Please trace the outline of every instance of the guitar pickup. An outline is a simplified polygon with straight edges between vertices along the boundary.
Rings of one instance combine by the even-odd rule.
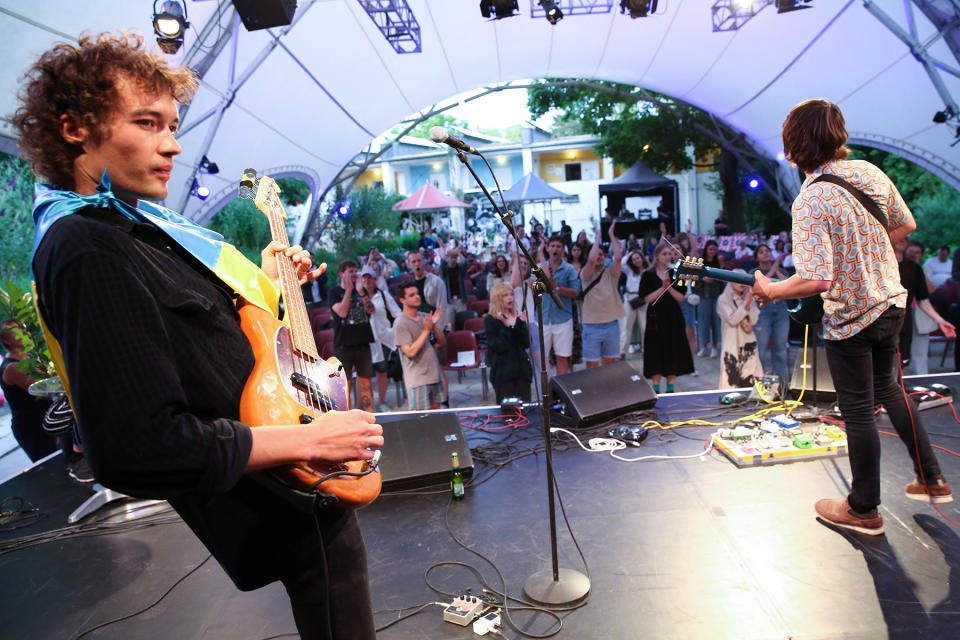
[[[335,408],[335,404],[332,398],[322,392],[317,384],[302,374],[295,372],[291,375],[291,382],[295,388],[305,393],[307,393],[313,406],[319,409],[327,410]]]

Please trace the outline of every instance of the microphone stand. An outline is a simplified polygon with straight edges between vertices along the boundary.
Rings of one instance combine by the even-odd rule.
[[[472,167],[464,152],[459,149],[455,149],[459,159],[467,168],[497,213],[514,240],[519,251],[525,255],[537,280],[532,286],[537,317],[540,346],[540,371],[541,389],[540,406],[541,420],[546,456],[551,552],[552,568],[534,573],[524,582],[524,591],[528,598],[542,604],[563,605],[580,601],[589,593],[591,585],[588,577],[579,571],[559,567],[558,560],[554,478],[552,458],[546,355],[543,345],[542,295],[547,294],[556,299],[557,294],[553,285],[519,239],[513,220],[514,213],[509,209],[505,212],[499,207]],[[482,155],[477,152],[480,157],[486,162]]]

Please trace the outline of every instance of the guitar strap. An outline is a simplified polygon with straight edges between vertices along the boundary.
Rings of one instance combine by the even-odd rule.
[[[872,214],[885,230],[889,232],[887,218],[875,201],[874,201],[861,190],[838,176],[831,174],[823,173],[810,183],[827,182],[843,187],[856,197],[859,202]]]

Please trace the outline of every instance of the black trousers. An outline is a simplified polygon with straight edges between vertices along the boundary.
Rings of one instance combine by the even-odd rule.
[[[880,505],[880,463],[881,447],[875,421],[875,401],[882,404],[897,433],[909,452],[916,475],[932,483],[941,473],[918,411],[903,389],[898,363],[897,346],[905,313],[903,309],[891,307],[870,326],[848,339],[826,342],[826,352],[840,410],[846,425],[852,481],[849,503],[854,510],[863,513]]]
[[[365,548],[355,513],[351,511],[334,525],[321,527],[322,536],[311,561],[305,562],[302,573],[282,579],[290,599],[296,625],[302,640],[375,640],[376,635],[374,629]]]

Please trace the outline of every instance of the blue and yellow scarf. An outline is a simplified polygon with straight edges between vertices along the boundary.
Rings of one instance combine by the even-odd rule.
[[[260,268],[249,260],[217,232],[204,228],[165,207],[141,200],[135,208],[113,195],[108,175],[105,171],[95,194],[80,195],[71,191],[55,189],[45,184],[36,184],[33,215],[36,227],[33,251],[35,253],[48,229],[58,220],[88,207],[94,207],[113,210],[136,222],[152,224],[196,258],[217,277],[248,302],[277,316],[280,295],[278,289]],[[66,387],[67,383],[60,346],[50,332],[37,306],[37,313],[58,374]],[[32,282],[35,307],[37,300],[36,282]]]

